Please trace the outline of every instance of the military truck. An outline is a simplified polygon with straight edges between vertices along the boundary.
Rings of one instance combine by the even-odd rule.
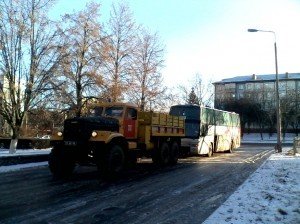
[[[54,176],[69,176],[73,171],[76,164],[84,164],[91,163],[96,164],[100,173],[105,176],[110,177],[119,175],[126,166],[136,162],[137,158],[146,157],[151,157],[153,162],[163,166],[168,165],[173,165],[177,163],[180,147],[180,139],[185,136],[184,121],[184,117],[167,115],[169,114],[150,112],[142,112],[134,105],[127,103],[103,103],[94,105],[89,108],[86,116],[70,118],[65,120],[63,130],[56,133],[51,137],[52,150],[49,157],[49,167]]]

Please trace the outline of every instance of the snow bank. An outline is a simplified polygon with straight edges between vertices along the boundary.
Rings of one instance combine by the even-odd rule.
[[[282,223],[287,224],[296,223],[300,223],[300,157],[287,154],[287,148],[284,148],[282,153],[273,154],[267,161],[240,186],[236,192],[229,197],[227,201],[212,214],[204,223],[207,224],[220,223],[218,224],[227,223]]]
[[[47,148],[49,149],[28,149],[24,150],[18,149],[15,154],[10,154],[8,149],[1,149],[0,152],[0,157],[7,157],[18,156],[35,155],[45,155],[50,153],[51,152],[51,148]]]

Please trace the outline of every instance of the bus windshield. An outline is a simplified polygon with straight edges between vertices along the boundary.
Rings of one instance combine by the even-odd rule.
[[[200,120],[200,108],[199,106],[189,105],[181,106],[183,105],[179,105],[177,106],[172,106],[170,110],[170,115],[179,116],[184,116],[186,120]]]

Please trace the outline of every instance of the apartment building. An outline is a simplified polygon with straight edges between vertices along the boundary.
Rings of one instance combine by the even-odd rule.
[[[215,108],[223,109],[226,102],[247,99],[253,102],[260,103],[262,109],[266,111],[274,110],[276,106],[275,92],[276,88],[275,84],[276,80],[276,74],[262,75],[257,75],[253,74],[248,76],[241,76],[230,78],[224,79],[220,81],[213,83],[215,88],[215,97],[214,102]],[[279,93],[280,99],[283,103],[283,104],[288,102],[289,107],[292,107],[296,110],[300,111],[300,73],[287,73],[278,75],[279,81]]]

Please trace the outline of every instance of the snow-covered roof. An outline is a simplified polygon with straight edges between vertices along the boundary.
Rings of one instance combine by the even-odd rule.
[[[215,82],[212,84],[220,84],[231,83],[250,82],[269,81],[275,81],[276,79],[276,74],[272,74],[258,75],[252,74],[254,75],[242,76],[238,76],[231,78],[223,79],[220,81]],[[287,73],[283,74],[279,74],[278,76],[279,80],[290,80],[299,79],[300,81],[300,73]]]

